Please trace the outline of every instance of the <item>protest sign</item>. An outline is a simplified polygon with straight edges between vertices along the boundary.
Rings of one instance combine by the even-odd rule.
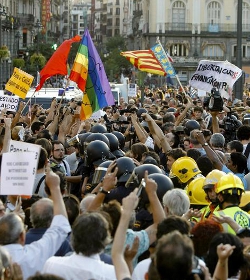
[[[8,153],[3,153],[2,163],[1,168],[1,179],[0,194],[5,195],[31,195],[34,183],[41,146],[39,145],[18,141],[10,140],[9,151]]]
[[[0,110],[5,109],[12,112],[16,112],[18,107],[19,98],[18,96],[14,96],[4,95],[5,96],[0,96]]]
[[[9,151],[10,152],[34,152],[36,157],[39,158],[40,151],[41,147],[40,145],[32,144],[24,142],[12,140],[10,140]]]
[[[128,96],[135,97],[137,96],[137,85],[133,83],[130,83],[129,85],[128,92]]]
[[[5,89],[24,99],[25,98],[27,93],[31,86],[32,82],[34,78],[33,76],[15,67],[13,73],[11,77],[7,83],[5,87]]]
[[[1,174],[1,180],[0,195],[32,195],[32,193],[36,172],[36,167],[38,159],[35,152],[18,152],[14,153],[11,152],[7,153],[3,153],[2,157]]]
[[[189,82],[190,86],[199,89],[204,90],[207,92],[211,92],[211,89],[215,87],[220,91],[221,89],[228,90],[228,88],[232,88],[235,82],[239,79],[242,74],[242,70],[233,64],[232,64],[227,61],[217,61],[201,60],[198,66],[196,71],[191,78]]]

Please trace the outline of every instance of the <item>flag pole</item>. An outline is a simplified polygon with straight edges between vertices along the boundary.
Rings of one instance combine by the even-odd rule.
[[[177,74],[175,74],[176,79],[185,95],[186,95],[186,93],[181,83]],[[165,51],[160,41],[159,37],[158,36],[156,42],[160,45],[167,59],[169,60]],[[170,61],[168,62],[172,65]]]
[[[21,110],[21,115],[25,109],[31,101],[31,100],[35,94],[36,92],[36,90],[35,90],[25,105],[22,111]]]
[[[69,84],[69,80],[70,81],[68,76],[67,81],[67,82],[64,89],[61,99],[59,103],[59,105],[61,105],[64,97],[65,97],[65,92]]]

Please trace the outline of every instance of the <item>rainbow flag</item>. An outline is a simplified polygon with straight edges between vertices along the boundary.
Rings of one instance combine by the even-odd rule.
[[[131,63],[137,68],[142,71],[163,76],[165,76],[166,72],[160,63],[155,55],[152,50],[139,50],[135,51],[131,51],[121,52],[121,55],[125,57]]]
[[[77,83],[79,89],[83,91],[83,96],[80,116],[81,120],[88,119],[93,113],[106,106],[113,105],[115,104],[114,98],[112,94],[110,86],[105,72],[103,64],[87,29],[86,29],[82,38],[72,69],[70,74],[69,79]]]

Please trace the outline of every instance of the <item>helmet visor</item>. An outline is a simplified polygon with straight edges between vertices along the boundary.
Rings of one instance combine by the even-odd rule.
[[[99,184],[105,175],[107,171],[107,168],[103,167],[97,167],[95,170],[92,181],[92,186],[93,184],[95,186]]]
[[[128,179],[125,185],[126,188],[127,186],[127,188],[131,186],[134,186],[134,188],[139,187],[140,183],[138,179],[138,178],[137,174],[133,171],[133,172],[129,178]]]

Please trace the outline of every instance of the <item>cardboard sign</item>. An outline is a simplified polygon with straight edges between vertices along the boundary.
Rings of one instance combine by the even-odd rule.
[[[32,192],[36,173],[36,169],[38,158],[35,152],[10,152],[8,153],[3,153],[2,159],[1,172],[1,178],[0,195],[32,195]]]
[[[3,95],[5,96],[0,96],[0,112],[3,109],[5,109],[12,112],[16,112],[18,108],[19,98],[20,97],[15,96]]]
[[[235,82],[239,79],[242,74],[242,70],[233,64],[232,64],[227,61],[217,61],[201,60],[198,66],[196,71],[190,79],[189,83],[192,87],[210,92],[212,88],[216,88],[220,91],[221,89],[228,90],[228,88],[232,89]]]
[[[25,98],[27,93],[31,86],[32,82],[34,78],[33,76],[15,67],[13,73],[11,77],[7,83],[5,87],[5,89],[24,99]]]

